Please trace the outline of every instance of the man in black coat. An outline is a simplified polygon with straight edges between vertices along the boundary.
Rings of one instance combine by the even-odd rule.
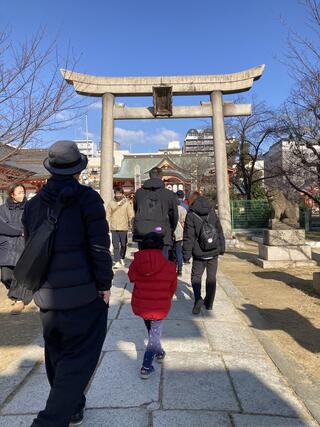
[[[79,174],[87,165],[87,158],[79,152],[77,145],[71,141],[58,141],[49,149],[49,156],[43,164],[52,175],[42,190],[26,204],[23,220],[26,238],[36,230],[54,207],[59,199],[63,205],[63,209],[58,220],[49,268],[41,287],[34,295],[34,301],[39,306],[45,344],[45,358],[47,374],[51,389],[45,409],[39,413],[31,426],[52,427],[64,427],[81,424],[83,418],[85,403],[84,391],[97,365],[106,333],[110,289],[113,277],[111,257],[109,251],[109,231],[103,202],[98,193],[78,182]]]
[[[218,217],[209,201],[198,193],[194,192],[191,196],[191,205],[184,224],[183,249],[183,255],[184,261],[188,263],[193,256],[191,277],[191,281],[193,289],[195,302],[193,310],[193,314],[199,314],[203,303],[207,310],[212,310],[213,302],[215,297],[216,287],[216,277],[218,262],[218,256],[224,254],[225,250],[225,240],[222,228]],[[204,221],[206,221],[214,227],[214,230],[217,235],[217,241],[215,246],[210,250],[204,252],[199,243],[199,237]],[[203,274],[205,270],[207,274],[206,283],[206,295],[204,301],[201,296],[201,283]]]
[[[134,205],[135,215],[133,231],[133,240],[137,242],[141,242],[144,236],[151,232],[157,232],[163,236],[164,240],[164,255],[168,258],[169,249],[173,244],[173,234],[177,225],[179,217],[177,205],[178,203],[175,193],[165,188],[164,182],[162,180],[162,169],[155,167],[149,173],[150,179],[144,182],[143,187],[137,190],[135,194],[135,200]]]

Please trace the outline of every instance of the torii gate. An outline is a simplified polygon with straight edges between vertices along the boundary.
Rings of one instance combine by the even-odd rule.
[[[204,118],[211,117],[213,127],[218,210],[220,219],[226,238],[230,240],[232,235],[227,166],[226,142],[224,121],[224,117],[233,116],[245,116],[251,114],[251,104],[237,104],[227,101],[223,102],[223,94],[232,94],[247,91],[252,87],[254,81],[260,78],[266,66],[261,65],[238,73],[217,75],[138,77],[103,77],[84,74],[62,69],[61,72],[64,78],[68,83],[73,85],[78,94],[87,96],[102,97],[101,155],[101,170],[100,189],[102,197],[107,204],[112,198],[113,180],[114,120],[169,118]],[[211,102],[203,102],[198,106],[172,106],[172,95],[200,95],[210,95]],[[153,96],[153,107],[127,107],[123,104],[115,105],[115,97],[123,97],[125,96]]]

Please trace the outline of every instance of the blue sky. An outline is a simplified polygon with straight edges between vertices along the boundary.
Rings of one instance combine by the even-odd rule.
[[[195,1],[175,0],[150,1],[144,0],[98,0],[56,1],[24,0],[0,0],[0,24],[11,28],[14,39],[18,41],[32,35],[41,26],[46,27],[48,41],[58,35],[59,50],[63,53],[69,44],[78,60],[76,70],[90,74],[115,76],[213,74],[236,72],[264,63],[266,67],[263,77],[254,84],[254,89],[244,95],[249,102],[253,93],[273,107],[281,104],[289,93],[292,83],[285,67],[280,61],[286,46],[286,31],[280,19],[285,19],[293,28],[304,31],[304,11],[298,0],[270,0],[266,1],[250,0],[199,0]],[[204,127],[207,121],[199,119],[118,121],[116,125],[116,138],[125,149],[130,146],[133,152],[151,151],[166,145],[169,140],[179,139],[182,144],[186,131],[191,127]],[[45,136],[48,142],[63,138],[82,138],[85,131],[85,119],[81,118],[70,124],[70,128]],[[96,97],[88,113],[89,133],[97,143],[100,138],[100,110]],[[183,97],[173,100],[177,104],[198,104],[200,100],[208,100],[204,97]],[[123,100],[128,105],[152,105],[152,99],[131,98]]]

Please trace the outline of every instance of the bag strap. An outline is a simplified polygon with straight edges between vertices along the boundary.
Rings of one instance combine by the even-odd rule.
[[[56,202],[53,208],[52,209],[48,208],[47,214],[47,218],[49,222],[53,223],[55,226],[57,223],[59,218],[62,211],[64,207],[64,205],[61,200],[61,193],[60,193]]]

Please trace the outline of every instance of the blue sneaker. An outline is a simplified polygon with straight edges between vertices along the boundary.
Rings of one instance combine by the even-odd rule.
[[[164,360],[166,355],[166,352],[163,350],[162,352],[155,355],[155,358],[158,363],[163,363]]]
[[[140,375],[141,379],[148,379],[154,371],[155,370],[153,366],[152,365],[149,369],[142,367],[140,371]]]

